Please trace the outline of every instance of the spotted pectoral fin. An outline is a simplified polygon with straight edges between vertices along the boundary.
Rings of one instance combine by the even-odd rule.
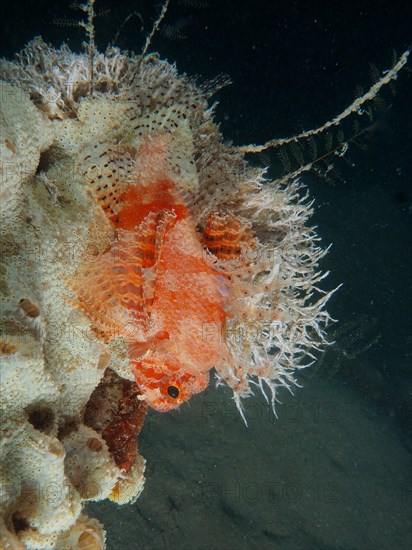
[[[95,142],[90,145],[84,150],[79,163],[79,171],[92,195],[114,224],[116,216],[122,208],[120,198],[127,188],[130,177],[133,172],[135,151],[133,148],[120,145],[110,146],[106,143]]]
[[[252,231],[249,225],[237,217],[231,214],[221,215],[216,212],[211,212],[208,217],[204,231],[200,242],[213,254],[218,258],[222,260],[238,260],[247,255],[246,253],[254,248],[255,242]]]

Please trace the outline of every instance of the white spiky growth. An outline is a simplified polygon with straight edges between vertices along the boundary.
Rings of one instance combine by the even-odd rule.
[[[313,210],[303,186],[296,180],[285,185],[263,180],[263,172],[256,181],[258,191],[245,200],[241,208],[242,213],[255,225],[264,224],[264,232],[258,249],[250,252],[252,262],[247,270],[241,268],[238,275],[235,265],[231,273],[235,286],[240,285],[240,292],[233,297],[233,309],[239,313],[234,319],[228,321],[226,329],[226,343],[231,352],[231,360],[217,372],[218,385],[224,381],[232,388],[236,405],[245,422],[246,420],[241,399],[253,395],[252,386],[258,386],[276,416],[277,389],[283,387],[291,391],[293,386],[297,386],[296,371],[311,366],[316,359],[313,353],[327,344],[325,330],[332,320],[325,308],[326,303],[335,291],[325,292],[317,284],[329,274],[319,271],[319,263],[328,250],[321,247],[315,230],[307,225]],[[218,268],[228,272],[228,266],[221,260]]]

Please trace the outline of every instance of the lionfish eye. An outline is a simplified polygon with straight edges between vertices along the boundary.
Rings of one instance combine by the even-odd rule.
[[[179,389],[175,386],[169,386],[167,390],[168,395],[171,397],[175,399],[179,396]]]

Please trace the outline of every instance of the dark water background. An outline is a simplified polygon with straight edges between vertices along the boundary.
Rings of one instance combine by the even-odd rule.
[[[320,367],[300,378],[305,388],[296,390],[294,397],[282,393],[277,421],[269,414],[266,403],[258,396],[247,404],[250,427],[245,429],[226,390],[210,388],[173,414],[149,413],[140,441],[140,450],[147,460],[147,479],[144,492],[136,504],[120,508],[109,503],[89,505],[90,513],[102,520],[108,530],[108,550],[181,548],[186,549],[407,549],[412,545],[412,352],[411,318],[412,124],[412,62],[396,82],[396,97],[385,95],[386,109],[376,118],[377,132],[364,152],[355,150],[339,166],[345,181],[329,184],[310,175],[304,178],[316,203],[314,221],[325,244],[334,243],[330,253],[322,262],[322,269],[332,271],[326,283],[330,289],[340,283],[344,285],[331,301],[329,311],[340,322],[331,329],[336,343],[320,360]],[[165,22],[186,37],[175,41],[159,33],[151,47],[170,61],[177,61],[178,70],[208,78],[221,73],[230,74],[234,85],[219,92],[217,114],[224,136],[237,144],[258,143],[317,126],[339,113],[353,100],[356,85],[369,87],[369,62],[381,69],[389,67],[392,47],[400,54],[412,41],[412,8],[409,2],[357,2],[209,0],[173,1]],[[37,1],[1,4],[0,55],[10,56],[38,33],[57,47],[63,39],[74,49],[80,49],[82,38],[80,30],[53,26],[54,17],[76,17],[65,2]],[[126,1],[99,3],[112,11],[96,23],[97,43],[101,50],[113,39],[123,18],[138,9],[147,28],[156,11],[154,2]],[[140,52],[144,39],[137,17],[123,28],[117,45]]]

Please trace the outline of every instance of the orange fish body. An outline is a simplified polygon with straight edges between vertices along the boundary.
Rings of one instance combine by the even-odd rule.
[[[136,380],[148,403],[154,408],[160,411],[166,411],[179,405],[194,394],[203,390],[207,387],[209,379],[208,371],[214,366],[219,365],[224,354],[221,332],[225,317],[223,302],[224,291],[222,279],[203,258],[203,251],[192,223],[189,218],[176,221],[165,237],[160,248],[155,268],[155,280],[152,303],[149,309],[150,325],[148,334],[153,333],[150,339],[150,347],[143,357],[134,358],[133,343],[131,347],[132,363]]]
[[[228,292],[226,279],[216,271],[207,259],[193,220],[179,193],[176,183],[167,174],[167,137],[146,137],[138,151],[133,179],[119,196],[114,197],[116,208],[108,209],[106,196],[105,210],[118,233],[117,239],[110,250],[85,271],[83,279],[71,285],[79,300],[79,306],[108,341],[113,332],[124,336],[128,346],[132,370],[143,398],[152,408],[163,412],[173,409],[208,386],[210,368],[220,365],[225,354],[222,332],[226,319],[225,302]]]

